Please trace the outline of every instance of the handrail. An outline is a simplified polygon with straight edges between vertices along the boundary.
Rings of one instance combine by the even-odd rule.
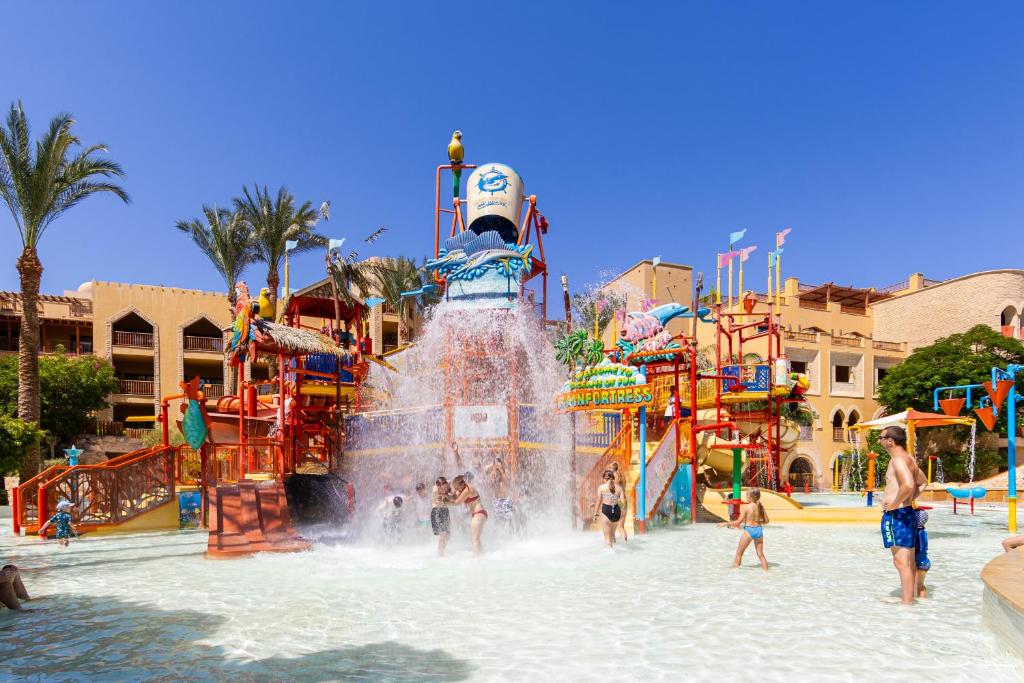
[[[624,420],[617,435],[584,478],[580,484],[580,490],[579,499],[581,508],[581,518],[585,520],[589,518],[595,502],[595,492],[600,483],[603,472],[614,462],[618,462],[620,470],[625,476],[628,471],[631,454],[631,435],[632,427],[629,420]]]
[[[190,335],[183,335],[183,351],[214,352],[218,353],[223,351],[223,339],[219,337],[214,337]]]
[[[647,461],[643,466],[655,461],[662,454],[664,449],[671,447],[673,453],[671,474],[661,486],[652,505],[646,507],[648,515],[654,512],[659,506],[671,483],[679,464],[676,455],[676,423],[679,422],[679,435],[682,442],[689,443],[689,420],[683,420],[676,418],[670,423]],[[640,482],[634,485],[634,501],[637,495],[636,489]],[[651,486],[652,482],[648,477],[647,485]]]
[[[140,332],[119,331],[115,330],[113,333],[112,345],[117,346],[122,346],[140,348],[153,348],[154,344],[154,333]]]

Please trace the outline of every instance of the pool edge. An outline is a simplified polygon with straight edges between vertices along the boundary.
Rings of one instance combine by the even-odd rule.
[[[995,634],[998,640],[1019,657],[1024,659],[1024,589],[1021,585],[1020,577],[1024,569],[1024,548],[1019,548],[996,557],[987,563],[980,573],[985,586],[983,595],[982,620],[986,627]]]

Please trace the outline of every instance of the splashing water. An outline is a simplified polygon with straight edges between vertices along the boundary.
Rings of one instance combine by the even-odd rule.
[[[380,509],[395,496],[414,497],[416,483],[426,483],[427,502],[434,480],[441,475],[449,480],[468,471],[490,516],[485,535],[520,533],[528,529],[530,534],[567,530],[571,524],[570,420],[553,412],[554,400],[565,380],[565,369],[557,362],[538,318],[529,306],[489,309],[454,301],[440,303],[431,312],[415,345],[391,360],[402,371],[385,382],[371,375],[370,384],[391,386],[382,410],[348,417],[343,475],[356,486],[356,533],[367,539],[382,538]],[[401,516],[424,522],[423,499],[414,499]],[[494,503],[500,498],[514,501],[511,516]],[[463,510],[450,510],[457,527]],[[502,480],[500,467],[508,474]]]

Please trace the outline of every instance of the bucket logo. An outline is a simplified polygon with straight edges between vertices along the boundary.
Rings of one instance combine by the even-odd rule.
[[[500,192],[505,192],[509,183],[508,176],[500,171],[496,167],[492,167],[491,169],[481,174],[477,183],[479,191],[494,194]]]

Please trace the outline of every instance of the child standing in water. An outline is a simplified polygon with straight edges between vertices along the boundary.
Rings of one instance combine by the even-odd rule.
[[[931,562],[928,556],[928,535],[925,527],[929,518],[928,512],[924,509],[917,509],[917,537],[915,547],[915,562],[917,569],[917,597],[922,598],[927,598],[927,589],[925,585],[926,575],[931,567]]]
[[[611,470],[607,470],[602,474],[603,482],[597,489],[593,521],[600,520],[606,543],[610,549],[615,544],[615,530],[622,515],[621,505],[624,501],[623,489],[616,486],[615,474]]]
[[[432,507],[430,513],[430,521],[433,533],[438,538],[437,553],[439,557],[443,556],[450,532],[450,513],[447,506],[451,499],[449,483],[445,477],[438,477],[432,490]]]
[[[404,501],[401,496],[396,496],[390,501],[386,501],[382,509],[382,521],[385,540],[388,544],[395,543],[398,539],[402,517],[402,508]]]
[[[54,524],[56,528],[56,538],[59,545],[66,547],[69,545],[69,540],[73,532],[72,517],[70,511],[73,507],[70,501],[64,500],[57,504],[57,511],[38,531],[38,536],[45,539],[45,533],[51,524]]]
[[[628,534],[625,527],[626,516],[628,505],[628,500],[625,494],[627,488],[626,479],[617,462],[612,462],[610,467],[613,474],[616,487],[622,490],[620,518],[615,527],[617,531],[621,533],[624,541],[628,543]]]
[[[753,488],[748,491],[748,504],[742,507],[736,521],[719,523],[718,527],[743,528],[743,533],[739,541],[732,568],[741,567],[742,557],[752,541],[762,568],[767,571],[768,564],[763,551],[763,526],[770,522],[760,499],[760,489]]]

